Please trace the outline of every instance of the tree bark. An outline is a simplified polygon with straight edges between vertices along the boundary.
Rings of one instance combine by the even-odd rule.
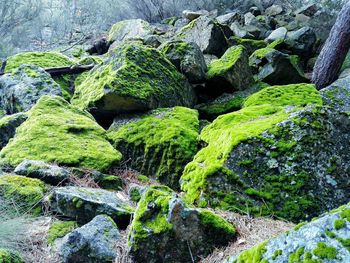
[[[90,70],[95,66],[93,65],[78,65],[80,66],[67,67],[49,68],[43,69],[48,73],[52,76],[52,77],[66,75],[72,75],[77,74]],[[5,72],[0,72],[0,76],[5,74]]]
[[[323,48],[316,62],[313,73],[312,82],[316,85],[319,90],[327,86],[337,79],[339,73],[350,47],[350,0],[344,6],[340,12],[337,19]]]

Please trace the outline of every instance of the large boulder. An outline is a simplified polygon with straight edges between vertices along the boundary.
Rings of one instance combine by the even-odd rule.
[[[315,47],[317,41],[317,37],[314,30],[310,27],[304,27],[300,29],[295,31],[288,32],[285,39],[285,43],[292,53],[299,56],[305,61],[314,55]]]
[[[10,139],[14,137],[17,127],[19,127],[23,122],[27,120],[28,116],[24,113],[17,113],[17,114],[6,116],[0,119],[0,150],[4,147],[6,146]]]
[[[349,241],[350,219],[350,204],[339,207],[339,208],[325,214],[309,223],[303,223],[297,226],[292,230],[278,237],[272,239],[256,246],[244,252],[237,256],[233,256],[224,263],[244,263],[267,262],[271,263],[300,262],[313,262],[317,263],[326,262],[338,263],[350,261]]]
[[[12,75],[8,74],[0,78],[0,108],[4,109],[7,114],[12,114],[30,110],[41,97],[45,95],[51,95],[62,96],[62,91],[60,86],[52,79],[50,75],[41,68],[33,65],[22,65],[14,71]]]
[[[101,189],[68,186],[66,187],[60,187],[55,189],[50,196],[50,204],[52,211],[56,212],[62,215],[76,220],[80,223],[86,223],[93,219],[95,216],[103,214],[110,216],[115,221],[119,227],[125,229],[129,223],[133,210],[128,201],[121,192],[112,192]]]
[[[181,180],[183,189],[186,193],[187,200],[203,206],[207,205],[240,211],[248,211],[253,214],[273,215],[297,222],[302,219],[309,218],[336,207],[348,200],[350,196],[347,190],[349,186],[349,132],[350,119],[348,115],[327,107],[322,107],[322,98],[313,85],[300,84],[294,85],[269,87],[249,97],[244,104],[244,108],[240,111],[220,116],[210,125],[204,128],[200,137],[207,146],[197,153],[192,162],[187,165]]]
[[[192,106],[195,101],[195,96],[193,90],[183,75],[178,72],[176,68],[165,56],[155,49],[147,47],[137,43],[127,43],[115,49],[110,55],[109,59],[99,66],[94,68],[76,88],[74,97],[72,103],[81,108],[88,109],[98,116],[104,116],[110,114],[115,115],[116,113],[138,111],[152,109],[160,107],[185,106]]]
[[[124,159],[128,166],[139,171],[142,174],[149,176],[174,189],[179,189],[179,179],[185,166],[193,157],[197,151],[199,123],[197,111],[181,107],[164,109],[158,109],[144,115],[130,119],[125,125],[123,120],[116,117],[115,122],[109,130],[109,137],[116,149],[121,151]],[[122,125],[118,124],[122,121]]]
[[[304,74],[299,66],[299,58],[296,56],[290,56],[274,49],[269,47],[255,51],[250,57],[249,62],[256,74],[256,78],[260,81],[266,82],[271,85],[282,85],[309,82],[304,76]]]
[[[327,87],[321,90],[320,92],[322,96],[325,105],[326,105],[335,109],[339,111],[345,112],[350,112],[350,76],[346,76],[348,77],[341,78],[336,81]]]
[[[201,258],[212,252],[215,247],[224,246],[235,239],[236,233],[235,227],[219,216],[210,211],[191,208],[182,201],[173,191],[166,187],[160,186],[153,186],[144,194],[140,201],[132,223],[129,235],[129,243],[130,254],[136,262],[147,262],[151,263],[162,262],[196,262]]]
[[[91,115],[72,106],[60,97],[43,96],[28,114],[30,118],[17,128],[15,137],[0,151],[0,163],[4,165],[16,166],[25,160],[40,160],[51,163],[57,163],[62,165],[82,167],[96,169],[101,171],[109,169],[112,166],[117,164],[121,158],[121,154],[113,148],[105,138],[105,130],[96,123]]]
[[[211,62],[208,66],[207,78],[207,82],[208,92],[212,92],[219,95],[225,92],[232,92],[246,89],[250,87],[254,81],[251,69],[249,66],[249,58],[245,48],[242,46],[235,46],[228,49],[225,53],[219,60],[215,60]]]
[[[207,16],[201,16],[179,30],[176,37],[188,43],[194,42],[199,46],[203,53],[212,55],[221,56],[225,51],[228,47],[227,38],[231,37],[233,33],[228,26],[220,25],[216,20],[211,18]]]
[[[161,51],[176,67],[180,72],[186,76],[190,83],[199,83],[205,81],[205,75],[207,70],[207,66],[203,54],[200,49],[198,45],[194,43],[188,43],[180,41],[172,41],[167,43],[166,43],[160,47]]]
[[[115,249],[115,243],[121,238],[117,227],[111,218],[105,215],[98,215],[91,221],[85,225],[72,231],[72,232],[66,235],[60,243],[58,247],[58,254],[63,263],[93,263],[97,262],[106,263],[114,262],[113,261],[117,255],[117,251]]]

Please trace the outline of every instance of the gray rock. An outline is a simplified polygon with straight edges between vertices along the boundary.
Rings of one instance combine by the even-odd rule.
[[[330,262],[335,263],[350,262],[350,253],[348,245],[350,228],[350,219],[349,215],[350,209],[350,203],[326,214],[308,223],[304,223],[299,225],[292,230],[276,238],[274,238],[249,250],[244,252],[237,256],[233,256],[224,263],[234,263],[239,262],[255,251],[254,255],[258,255],[253,259],[259,262],[280,263],[301,261],[318,262]],[[296,261],[291,261],[292,257]]]
[[[100,215],[95,217],[92,221],[85,225],[74,230],[65,236],[58,247],[58,254],[63,263],[94,263],[98,262],[105,263],[112,263],[117,255],[117,251],[114,246],[120,237],[118,229],[116,225],[111,218],[105,215]]]
[[[217,56],[221,56],[225,51],[228,47],[227,40],[233,34],[229,27],[219,24],[216,20],[206,16],[202,16],[197,19],[193,21],[188,25],[179,30],[177,34],[177,38],[184,41],[188,43],[194,42],[198,45],[203,53],[208,54],[212,54]]]
[[[240,38],[243,38],[251,36],[246,29],[241,26],[238,22],[235,22],[230,25],[230,29],[232,30],[234,35]]]
[[[173,41],[164,44],[160,49],[167,57],[177,68],[180,72],[186,76],[190,83],[197,83],[205,81],[205,75],[207,70],[207,66],[202,52],[197,44],[193,43],[188,43],[180,41]]]
[[[206,54],[204,54],[204,56],[205,62],[207,66],[213,61],[218,59],[218,57],[214,55]]]
[[[350,77],[349,75],[342,78],[341,78],[336,81],[329,86],[321,90],[320,92],[323,98],[324,104],[329,106],[335,109],[347,113],[345,112],[350,112]]]
[[[184,10],[182,14],[184,15],[182,16],[190,21],[192,21],[200,17],[201,16],[208,16],[210,13],[206,10],[193,11],[189,10]]]
[[[18,113],[12,115],[6,116],[0,119],[0,149],[1,149],[6,146],[6,145],[9,141],[9,140],[15,136],[16,128],[20,126],[22,123],[26,121],[28,117],[27,114],[23,113]]]
[[[314,47],[316,43],[317,39],[316,35],[313,29],[309,27],[304,27],[296,31],[288,32],[285,41],[285,43],[292,52],[292,53],[297,55],[300,56],[303,60],[307,59],[306,60],[314,55]]]
[[[52,211],[56,212],[62,215],[76,220],[81,223],[86,223],[88,222],[97,215],[104,214],[112,217],[120,228],[126,228],[130,221],[133,210],[130,205],[127,198],[120,192],[112,192],[100,189],[80,187],[73,187],[70,186],[66,187],[55,188],[50,198],[50,203]]]
[[[238,21],[240,22],[242,20],[242,16],[241,13],[237,12],[232,12],[227,14],[219,16],[216,18],[219,23],[224,25],[228,25],[228,26],[232,24],[233,22]]]
[[[244,25],[247,26],[255,26],[259,24],[258,20],[257,19],[252,13],[249,12],[245,14],[244,17]]]
[[[12,75],[8,74],[0,77],[0,107],[8,114],[12,114],[30,110],[43,95],[53,95],[62,96],[62,92],[60,86],[52,79],[50,75],[41,68],[33,65],[21,65]]]
[[[152,263],[161,262],[167,262],[171,263],[182,262],[196,262],[211,253],[215,247],[219,247],[224,246],[235,239],[236,234],[235,227],[219,216],[207,210],[202,210],[191,208],[186,204],[169,188],[160,186],[153,186],[145,193],[140,201],[133,220],[129,235],[129,246],[130,254],[137,263],[146,262]]]
[[[24,160],[15,168],[14,173],[20,175],[32,178],[36,178],[41,180],[46,183],[53,185],[63,184],[68,179],[70,175],[70,171],[68,169],[62,168],[56,165],[52,165],[41,161],[28,160]]]
[[[157,48],[162,44],[162,41],[160,37],[156,35],[149,35],[147,36],[146,36],[144,40],[144,44],[148,45],[152,47]]]
[[[265,15],[270,16],[275,16],[281,14],[283,11],[283,7],[279,5],[273,5],[269,7],[265,10]]]
[[[270,34],[266,39],[266,41],[271,43],[272,42],[279,39],[283,39],[284,40],[286,38],[288,30],[284,27],[280,27],[278,28],[270,33]]]
[[[294,12],[296,15],[301,14],[310,17],[314,16],[319,10],[319,8],[317,4],[310,4],[303,6]]]

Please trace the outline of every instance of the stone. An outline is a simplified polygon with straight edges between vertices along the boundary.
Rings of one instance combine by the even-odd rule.
[[[93,188],[67,186],[65,187],[61,187],[55,188],[49,198],[51,210],[62,215],[76,220],[80,223],[86,223],[93,219],[95,216],[104,214],[110,216],[120,228],[125,229],[130,222],[130,220],[133,210],[129,203],[127,198],[120,192],[111,192],[106,190]]]
[[[269,7],[265,10],[265,15],[270,16],[275,16],[281,14],[283,11],[283,7],[279,5],[273,5]]]
[[[297,55],[301,57],[303,60],[311,58],[314,54],[314,48],[316,44],[317,38],[317,37],[313,29],[309,27],[304,27],[300,29],[295,31],[288,32],[286,37],[285,39],[285,43],[292,52],[292,53]]]
[[[319,10],[319,8],[317,4],[310,4],[303,6],[294,12],[296,16],[297,15],[301,14],[310,17],[314,16]]]
[[[189,19],[187,20],[192,21],[200,17],[201,16],[208,16],[210,13],[206,10],[193,11],[189,10],[184,10],[182,13],[184,18]]]
[[[57,250],[60,258],[64,263],[96,263],[94,262],[108,263],[113,262],[117,255],[117,252],[114,246],[116,242],[120,239],[120,235],[116,225],[111,218],[105,215],[98,215],[91,221],[85,225],[72,231],[72,232],[66,235],[61,242]]]
[[[0,150],[4,147],[6,146],[10,139],[14,137],[16,132],[16,130],[22,123],[26,121],[28,117],[26,113],[16,113],[18,114],[10,115],[6,116],[2,118],[0,118]]]
[[[238,21],[240,22],[242,20],[242,16],[241,13],[237,12],[233,12],[223,15],[217,17],[216,19],[220,24],[230,26],[233,22]]]
[[[271,43],[277,40],[281,40],[280,39],[284,40],[286,38],[288,30],[284,27],[280,27],[271,32],[271,33],[266,39],[267,42]]]

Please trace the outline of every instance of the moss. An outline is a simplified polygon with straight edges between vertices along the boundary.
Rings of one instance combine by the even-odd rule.
[[[267,56],[270,52],[274,52],[276,50],[274,49],[269,47],[265,47],[267,48],[264,48],[257,50],[251,55],[250,59],[255,59],[253,58],[261,59]]]
[[[322,259],[336,259],[337,257],[337,252],[336,248],[329,246],[328,246],[324,243],[320,242],[316,245],[318,246],[313,250],[314,255]]]
[[[307,222],[304,222],[300,223],[296,226],[295,226],[293,230],[296,231],[300,230],[299,229],[307,224]]]
[[[254,52],[259,49],[266,48],[267,45],[265,41],[261,40],[249,39],[236,37],[232,37],[229,39],[229,43],[233,45],[240,45],[244,46],[247,50],[248,54],[252,54]]]
[[[101,57],[97,56],[87,56],[89,57],[85,57],[80,60],[79,60],[78,64],[81,65],[95,65],[102,64],[104,60]]]
[[[147,182],[145,183],[150,182],[150,178],[146,177],[148,176],[143,175],[139,175],[137,179],[141,182]]]
[[[236,260],[236,263],[268,263],[268,261],[264,259],[263,260],[263,256],[266,251],[266,243],[268,242],[264,242],[248,250],[247,250],[240,254]]]
[[[123,186],[123,182],[121,178],[117,176],[110,175],[107,175],[103,176],[99,177],[101,178],[96,179],[97,184],[102,188],[104,189],[111,190],[121,190]]]
[[[23,64],[29,64],[38,66],[44,68],[61,67],[74,65],[75,63],[74,61],[62,54],[54,52],[27,52],[25,53],[20,53],[15,55],[8,58],[5,70],[6,73],[10,73],[14,72],[17,68]]]
[[[141,27],[140,31],[142,30],[147,31],[151,31],[151,28],[149,23],[140,19],[136,19],[138,20],[126,20],[118,22],[112,26],[111,30],[109,32],[108,37],[108,41],[111,42],[115,41],[121,33],[125,34],[125,30],[127,32],[131,29],[127,28],[131,21],[133,21],[138,24],[134,26],[137,27]]]
[[[215,77],[220,76],[228,71],[233,68],[236,63],[241,56],[245,49],[244,46],[239,45],[241,46],[236,46],[232,47],[227,51],[225,53],[220,59],[212,61],[208,66],[207,79],[211,79]]]
[[[191,47],[190,44],[187,43],[182,41],[172,41],[167,43],[161,48],[161,52],[166,55],[170,53],[171,52],[179,56],[182,56],[186,54]]]
[[[24,263],[24,261],[18,253],[13,251],[1,248],[0,249],[0,263]]]
[[[197,111],[182,107],[177,107],[168,109],[158,109],[145,116],[140,120],[126,125],[116,131],[112,130],[108,133],[108,137],[113,143],[116,149],[121,149],[122,152],[133,154],[129,155],[125,154],[124,158],[134,160],[129,163],[132,167],[142,173],[155,178],[164,184],[174,188],[178,188],[178,179],[183,171],[183,167],[192,159],[197,150],[197,141],[199,126],[198,115]],[[142,159],[141,163],[136,161]]]
[[[42,200],[47,189],[46,185],[38,179],[33,179],[21,176],[9,175],[0,176],[0,195],[6,199],[14,201],[16,205],[21,212],[30,212],[33,214],[38,215],[41,210],[40,204]]]
[[[162,24],[165,24],[174,26],[176,22],[181,18],[175,16],[174,17],[170,17],[163,20],[162,19]]]
[[[203,210],[199,212],[199,217],[202,223],[203,224],[211,228],[218,229],[216,230],[222,231],[230,235],[234,235],[236,234],[236,230],[234,226],[233,225],[229,223],[221,217],[208,210]]]
[[[350,221],[350,209],[347,209],[343,211],[340,213],[340,216],[344,219],[346,219],[349,223]]]
[[[346,224],[345,220],[342,219],[338,219],[334,221],[334,228],[337,230],[344,228],[346,225]]]
[[[105,139],[105,131],[93,119],[89,114],[70,105],[63,99],[59,97],[44,96],[38,102],[30,111],[28,120],[18,128],[15,136],[0,153],[0,162],[7,165],[15,166],[24,160],[42,160],[49,163],[57,163],[62,165],[73,166],[96,169],[103,171],[118,163],[121,158],[121,154],[112,147]]]
[[[288,259],[288,263],[300,263],[301,257],[303,256],[305,249],[305,247],[301,247],[299,248],[293,253],[291,253]]]
[[[76,228],[77,228],[77,223],[74,221],[59,221],[52,223],[48,233],[48,242],[51,246],[56,240],[56,239],[64,237],[64,236],[72,231]]]
[[[60,76],[57,76],[53,78],[56,83],[60,85],[62,92],[63,98],[67,100],[68,101],[70,100],[73,94],[73,84],[76,77],[76,75],[64,75]]]
[[[130,199],[134,202],[139,202],[141,198],[141,196],[140,189],[135,187],[131,189],[130,189],[129,193]]]
[[[284,253],[283,252],[282,250],[275,250],[273,255],[272,258],[274,260],[275,260]]]

